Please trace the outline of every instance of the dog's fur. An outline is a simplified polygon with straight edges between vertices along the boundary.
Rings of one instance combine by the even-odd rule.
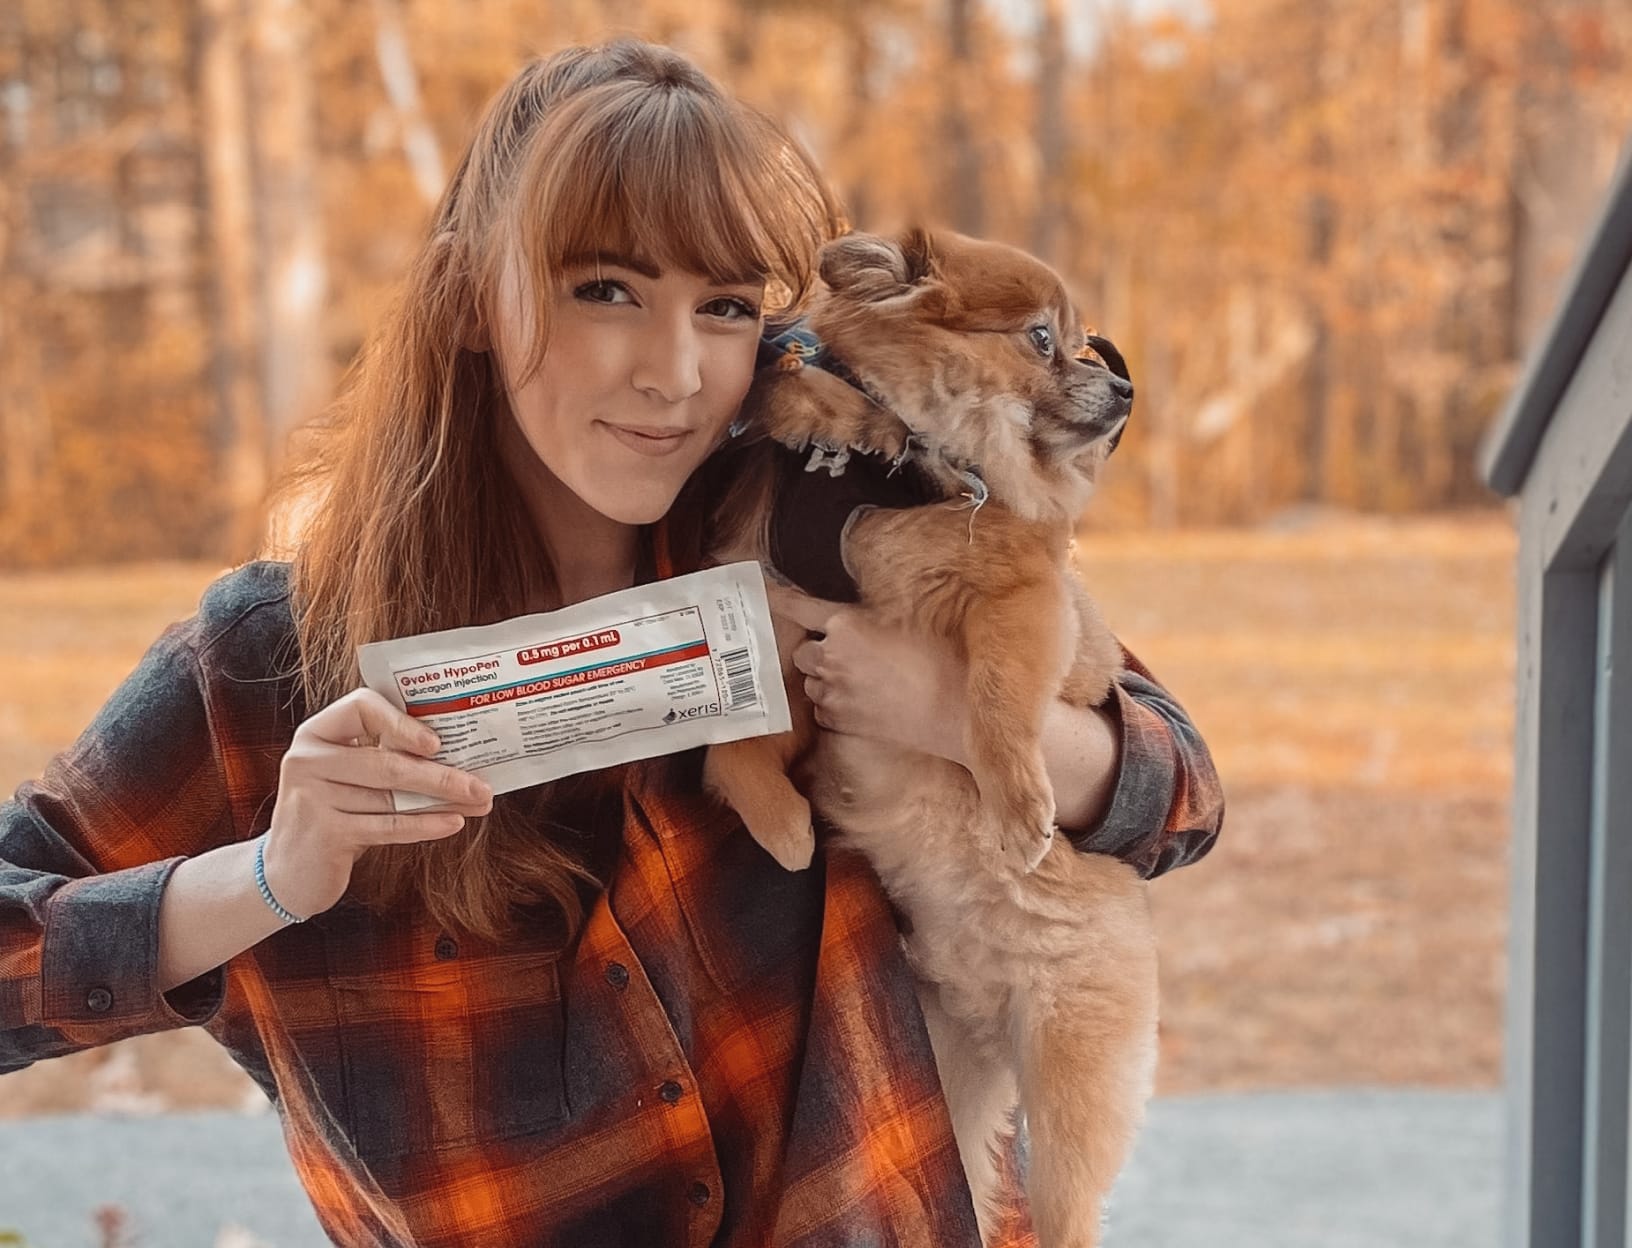
[[[818,729],[790,654],[804,632],[778,619],[778,642],[795,723],[793,732],[710,748],[704,780],[742,815],[754,837],[790,870],[808,866],[813,848],[811,805],[870,860],[911,927],[904,935],[984,1240],[992,1235],[995,1156],[1018,1100],[1031,1136],[1028,1196],[1042,1248],[1088,1248],[1098,1242],[1102,1202],[1127,1156],[1153,1082],[1157,1004],[1155,947],[1144,884],[1128,864],[1054,843],[1054,801],[1040,746],[1045,707],[1058,694],[1083,707],[1105,701],[1123,653],[1069,567],[1071,529],[1131,405],[1131,390],[1086,353],[1081,324],[1057,275],[1024,252],[955,235],[911,230],[898,240],[854,234],[830,243],[821,256],[822,285],[807,314],[810,326],[888,408],[817,368],[764,369],[744,409],[753,429],[789,446],[815,439],[896,456],[915,433],[946,503],[859,513],[845,531],[843,557],[865,607],[889,624],[950,638],[968,665],[969,767]],[[766,559],[770,485],[715,557]],[[978,465],[992,497],[977,509],[949,460]],[[1055,346],[1045,354],[1037,328],[1046,327]]]

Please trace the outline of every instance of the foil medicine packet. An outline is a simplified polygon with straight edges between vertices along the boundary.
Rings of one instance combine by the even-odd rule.
[[[437,733],[443,744],[435,760],[476,772],[499,794],[584,771],[716,743],[787,731],[791,726],[762,571],[756,562],[744,561],[638,586],[547,613],[363,645],[358,653],[364,683]],[[440,800],[413,793],[393,792],[396,811],[413,811],[437,805]]]

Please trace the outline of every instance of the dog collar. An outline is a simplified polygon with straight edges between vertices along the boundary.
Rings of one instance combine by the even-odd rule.
[[[859,590],[843,559],[844,540],[851,522],[863,511],[875,508],[902,509],[930,505],[945,500],[935,482],[913,463],[894,465],[880,454],[842,450],[838,461],[823,459],[824,471],[814,466],[822,447],[798,448],[777,443],[776,487],[769,527],[769,550],[771,567],[805,593],[830,601],[852,603],[859,600]]]
[[[977,466],[961,463],[927,446],[919,433],[910,433],[900,453],[892,459],[852,446],[812,438],[796,445],[779,443],[778,484],[771,520],[771,561],[774,568],[806,593],[832,601],[856,602],[860,594],[843,560],[843,539],[851,522],[863,509],[879,507],[897,509],[950,502],[935,470],[944,467],[966,487],[961,496],[974,514],[989,498],[989,490]],[[889,405],[801,320],[761,340],[758,365],[792,372],[808,366],[821,369],[853,386],[884,413],[895,415]],[[744,426],[736,424],[731,433],[740,434]]]
[[[895,416],[892,406],[826,345],[803,318],[761,338],[755,369],[768,367],[791,372],[808,366],[818,368],[849,384],[885,413]],[[892,474],[908,461],[917,458],[927,469],[935,461],[949,469],[968,489],[965,495],[977,509],[990,495],[978,466],[955,460],[943,452],[933,453],[918,433],[912,432],[902,451],[890,464]],[[832,478],[842,475],[853,452],[864,454],[852,447],[811,439],[795,448],[811,452],[805,471],[816,472],[825,469]],[[731,436],[740,436],[747,424],[740,420],[731,426]]]
[[[819,368],[846,382],[861,393],[873,404],[888,412],[891,407],[865,381],[834,354],[809,326],[808,321],[801,319],[776,332],[761,338],[756,368],[772,367],[785,371],[794,371],[807,366]]]
[[[974,515],[991,495],[977,465],[957,462],[913,432],[899,454],[889,461],[877,453],[813,438],[799,444],[778,443],[777,488],[769,527],[771,567],[804,592],[833,602],[858,602],[859,591],[843,560],[843,541],[850,525],[861,511],[878,507],[898,509],[950,502],[944,483],[948,472],[965,486],[961,495],[970,511],[971,537]],[[846,382],[892,418],[892,407],[828,348],[803,318],[761,338],[756,367],[793,371],[814,366]],[[1089,334],[1087,341],[1116,377],[1130,379],[1124,357],[1108,339]],[[739,420],[730,429],[732,437],[744,433],[747,424]]]

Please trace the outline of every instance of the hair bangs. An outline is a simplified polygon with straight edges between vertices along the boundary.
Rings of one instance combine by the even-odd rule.
[[[590,88],[559,106],[535,135],[535,151],[549,153],[549,161],[524,180],[514,240],[535,282],[541,335],[547,336],[547,296],[568,264],[609,254],[698,274],[721,284],[766,284],[765,311],[775,314],[803,305],[815,278],[814,258],[823,243],[842,229],[842,218],[812,160],[766,118],[730,98],[674,84],[659,89],[618,80]]]

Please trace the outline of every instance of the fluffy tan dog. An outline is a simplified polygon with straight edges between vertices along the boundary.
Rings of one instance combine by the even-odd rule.
[[[990,1243],[995,1156],[1018,1102],[1031,1136],[1028,1194],[1042,1248],[1087,1248],[1098,1243],[1103,1200],[1127,1157],[1153,1083],[1157,1005],[1155,947],[1144,884],[1128,864],[1055,844],[1054,805],[1040,745],[1046,705],[1061,692],[1079,706],[1104,701],[1123,653],[1070,569],[1072,527],[1131,408],[1132,386],[1087,354],[1090,342],[1120,367],[1111,344],[1087,337],[1058,276],[1031,256],[1006,246],[917,229],[898,240],[855,234],[830,243],[821,256],[823,286],[781,365],[761,371],[744,412],[761,443],[748,449],[748,522],[727,538],[719,559],[758,558],[774,571],[783,552],[821,540],[818,532],[778,545],[789,493],[870,465],[876,478],[915,477],[906,499],[846,511],[835,534],[861,603],[888,623],[949,638],[969,665],[969,768],[872,741],[820,731],[789,655],[804,633],[781,619],[777,633],[795,726],[791,733],[710,748],[704,777],[768,851],[791,870],[808,866],[813,848],[811,806],[870,860],[909,924],[904,936],[984,1239]]]

